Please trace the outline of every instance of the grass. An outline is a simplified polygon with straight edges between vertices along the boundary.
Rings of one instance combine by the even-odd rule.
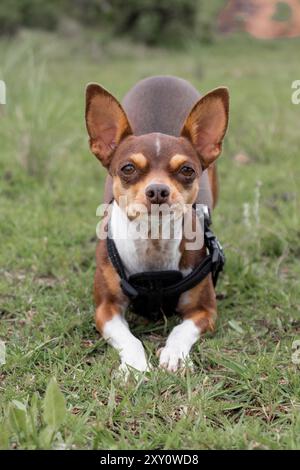
[[[291,103],[291,82],[299,77],[298,61],[300,41],[254,42],[243,36],[219,40],[212,46],[191,45],[186,52],[151,50],[87,38],[64,38],[38,33],[23,32],[18,39],[0,42],[0,77],[7,83],[7,106],[2,110],[0,134],[1,247],[0,260],[0,339],[6,342],[7,360],[0,368],[1,446],[17,448],[175,449],[300,449],[300,369],[292,360],[292,341],[300,339],[299,242],[299,119],[300,107]],[[85,83],[96,80],[120,97],[141,77],[165,73],[183,76],[204,92],[224,83],[231,91],[231,125],[219,166],[221,197],[214,216],[214,227],[226,250],[227,267],[218,287],[219,322],[216,334],[203,337],[193,350],[196,373],[171,375],[154,368],[147,383],[130,381],[125,387],[114,378],[119,356],[97,334],[93,321],[92,287],[94,268],[96,209],[101,200],[105,173],[88,150],[83,117]],[[56,377],[68,410],[63,422],[46,445],[11,424],[10,410],[35,402],[40,408],[50,377]],[[155,352],[176,320],[172,319],[168,325],[134,322],[131,328],[144,342],[156,365]],[[36,430],[43,430],[43,418],[36,418]]]

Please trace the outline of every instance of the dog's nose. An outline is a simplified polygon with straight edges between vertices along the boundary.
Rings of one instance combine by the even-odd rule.
[[[170,194],[170,189],[167,185],[163,184],[151,184],[146,188],[145,192],[148,199],[152,204],[161,204],[167,201]]]

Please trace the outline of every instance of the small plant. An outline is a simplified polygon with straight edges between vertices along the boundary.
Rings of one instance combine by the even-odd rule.
[[[5,449],[9,448],[10,444],[10,440],[14,442],[16,447],[35,449],[46,449],[56,447],[64,447],[63,437],[59,431],[66,417],[67,412],[66,407],[65,398],[60,390],[55,378],[51,378],[48,384],[44,398],[42,400],[38,392],[34,393],[29,404],[14,400],[10,402],[6,415],[0,423],[0,448]]]

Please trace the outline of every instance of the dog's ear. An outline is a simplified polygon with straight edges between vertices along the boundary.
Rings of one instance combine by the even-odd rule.
[[[212,91],[205,95],[195,104],[186,120],[182,129],[181,135],[188,138],[192,143],[198,152],[203,168],[207,168],[220,154],[222,149],[222,142],[226,132],[228,124],[229,108],[229,90],[225,87],[221,87]]]
[[[85,112],[87,130],[90,138],[90,148],[92,152],[101,162],[105,167],[109,167],[112,155],[121,140],[132,133],[131,128],[126,115],[119,102],[107,91],[98,84],[89,84],[86,89],[86,114]]]

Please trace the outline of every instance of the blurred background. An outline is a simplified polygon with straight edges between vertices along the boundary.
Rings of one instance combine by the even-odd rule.
[[[211,42],[217,32],[227,33],[238,30],[247,31],[253,36],[262,38],[291,37],[300,36],[300,8],[298,0],[214,0],[208,1],[194,0],[130,0],[126,2],[119,0],[13,0],[8,2],[4,0],[1,4],[0,15],[0,35],[14,35],[22,28],[33,28],[51,31],[61,31],[66,28],[87,27],[106,34],[106,39],[121,36],[149,45],[168,46],[176,46],[183,45],[188,39]]]

